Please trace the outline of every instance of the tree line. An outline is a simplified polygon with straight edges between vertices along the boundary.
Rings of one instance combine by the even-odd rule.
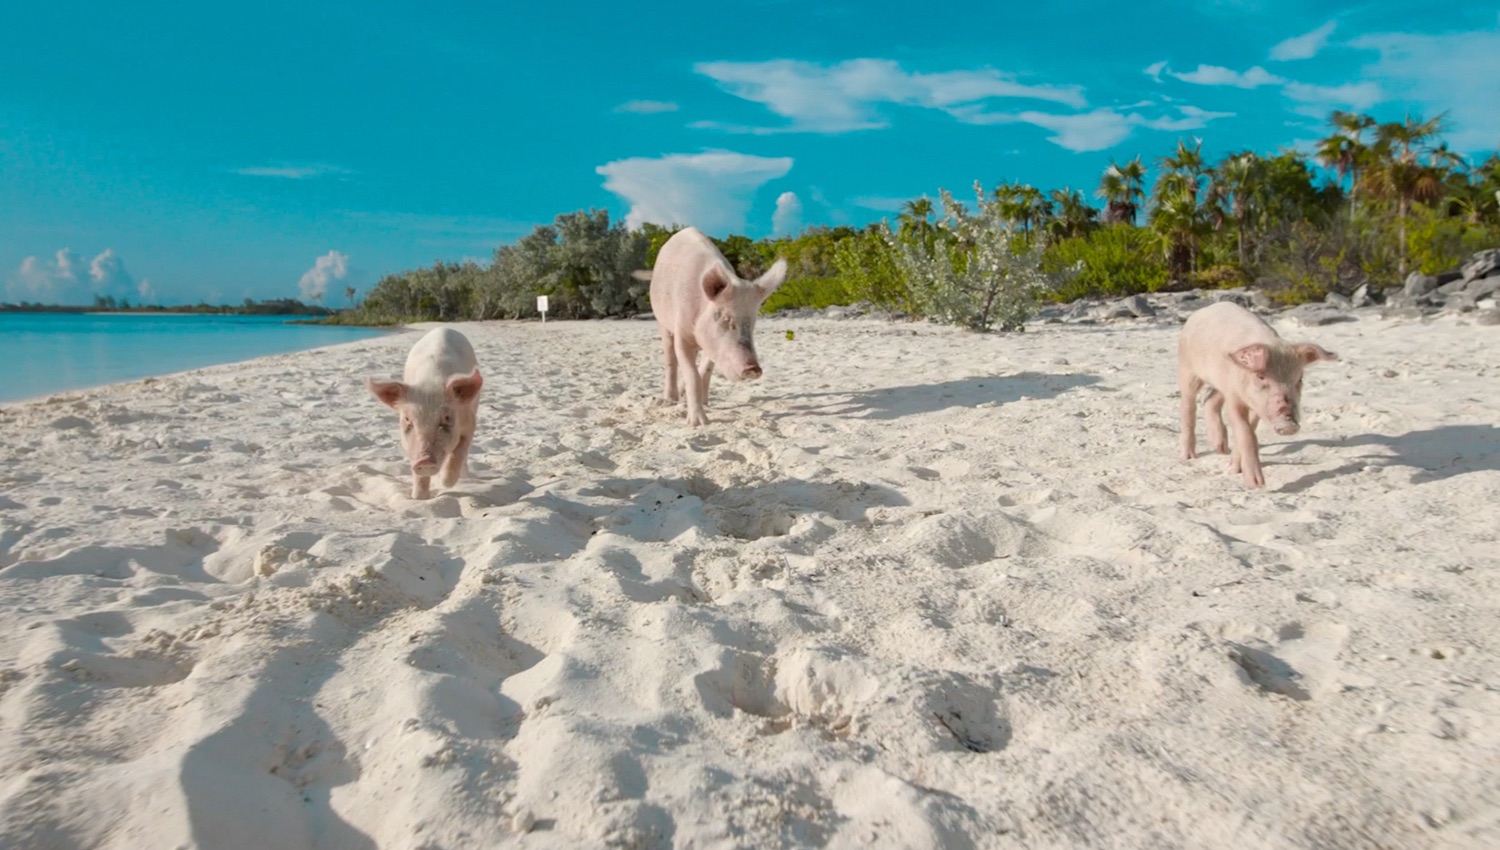
[[[1472,251],[1500,246],[1500,154],[1472,163],[1446,146],[1442,117],[1381,123],[1366,114],[1333,112],[1328,133],[1312,153],[1235,151],[1209,163],[1199,142],[1179,141],[1173,151],[1154,160],[1154,178],[1142,158],[1109,162],[1091,196],[1071,186],[1047,191],[1021,182],[1003,182],[987,190],[976,182],[973,208],[941,190],[937,203],[925,197],[907,201],[897,218],[860,228],[811,226],[794,236],[753,240],[740,234],[714,240],[742,277],[755,277],[779,256],[789,261],[788,282],[766,303],[765,310],[869,302],[888,311],[983,329],[1019,327],[1039,300],[1123,295],[1174,288],[1256,285],[1284,304],[1298,303],[1366,285],[1375,290],[1399,284],[1410,271],[1434,273],[1456,267]],[[535,296],[549,296],[549,314],[560,319],[625,317],[648,311],[647,285],[630,274],[652,265],[661,246],[678,228],[652,224],[631,230],[601,210],[569,212],[496,251],[490,264],[444,262],[383,277],[360,302],[332,320],[359,324],[523,318],[535,315]]]

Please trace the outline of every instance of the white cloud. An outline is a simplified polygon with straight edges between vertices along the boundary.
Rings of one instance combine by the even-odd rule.
[[[678,111],[679,107],[677,103],[651,100],[632,100],[617,106],[614,111],[619,112],[641,114],[653,114]]]
[[[596,168],[597,173],[605,177],[604,187],[632,204],[626,219],[626,225],[635,229],[645,223],[690,225],[711,233],[722,233],[743,228],[754,191],[767,182],[784,176],[792,169],[793,159],[788,157],[770,158],[720,150],[712,150],[697,154],[671,154],[657,158],[632,158],[613,161]]]
[[[1350,41],[1351,47],[1378,52],[1378,59],[1364,69],[1364,77],[1379,84],[1385,92],[1420,105],[1428,117],[1447,112],[1448,140],[1455,149],[1473,154],[1500,149],[1500,71],[1500,28],[1487,30],[1429,35],[1398,33],[1371,34]]]
[[[1062,114],[1028,111],[1016,114],[996,113],[976,113],[965,115],[961,120],[974,124],[1028,123],[1051,131],[1048,141],[1075,152],[1089,152],[1107,149],[1123,141],[1137,128],[1176,132],[1200,129],[1214,119],[1232,117],[1234,113],[1212,112],[1188,105],[1177,106],[1179,115],[1152,118],[1137,112],[1127,112],[1111,107],[1099,108],[1086,113]]]
[[[1144,73],[1149,76],[1155,81],[1160,82],[1162,72],[1167,68],[1168,62],[1164,60],[1153,63],[1144,70]]]
[[[1011,75],[989,69],[924,74],[905,71],[896,61],[875,59],[856,59],[829,66],[794,60],[755,62],[707,62],[696,65],[694,70],[715,80],[728,93],[763,105],[792,123],[780,128],[759,128],[702,121],[695,127],[751,133],[784,131],[838,133],[886,127],[888,122],[875,111],[880,103],[951,111],[959,107],[972,107],[995,98],[1043,100],[1080,108],[1086,105],[1079,86],[1024,85]]]
[[[1384,93],[1378,84],[1366,81],[1333,86],[1322,86],[1293,82],[1287,84],[1283,91],[1289,98],[1305,104],[1325,105],[1329,107],[1346,106],[1355,109],[1366,109],[1385,99]],[[1326,114],[1325,110],[1318,113],[1319,116]]]
[[[7,301],[27,301],[50,304],[89,304],[96,295],[127,299],[141,294],[120,258],[109,248],[89,260],[69,248],[58,249],[50,261],[34,256],[25,257],[6,287]]]
[[[1250,89],[1268,85],[1278,85],[1287,81],[1268,72],[1259,66],[1255,66],[1243,72],[1238,72],[1225,67],[1200,64],[1196,70],[1185,73],[1167,71],[1172,76],[1189,83],[1211,86],[1231,86],[1239,88]]]
[[[793,235],[801,230],[803,205],[797,195],[793,192],[787,191],[778,196],[772,219],[772,230],[775,235]]]
[[[349,170],[341,167],[324,164],[298,164],[278,163],[273,165],[233,169],[233,173],[243,176],[301,180],[325,176],[344,177],[354,173]]]
[[[336,250],[331,250],[326,254],[318,257],[311,268],[304,272],[299,282],[299,290],[303,300],[322,301],[327,293],[328,283],[346,278],[348,271],[348,256]]]
[[[1318,54],[1327,43],[1337,25],[1336,21],[1331,20],[1321,26],[1305,34],[1289,38],[1272,47],[1269,54],[1270,59],[1276,61],[1286,61],[1312,58]]]

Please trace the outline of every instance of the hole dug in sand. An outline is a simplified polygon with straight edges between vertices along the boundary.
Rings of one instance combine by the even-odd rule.
[[[762,733],[776,734],[801,727],[812,727],[827,736],[887,750],[928,752],[960,749],[979,754],[1004,749],[1012,734],[999,694],[999,681],[984,683],[961,673],[894,665],[828,648],[797,650],[775,658],[726,648],[716,669],[697,675],[695,683],[708,711],[721,716],[731,716],[737,711],[763,719]]]

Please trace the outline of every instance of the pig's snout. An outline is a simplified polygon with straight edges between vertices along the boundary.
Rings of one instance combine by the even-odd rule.
[[[412,462],[412,471],[418,475],[428,476],[435,474],[439,468],[438,460],[430,453],[424,453]]]
[[[762,368],[756,364],[752,364],[744,369],[741,375],[741,380],[752,380],[759,379],[763,374]]]
[[[1275,431],[1278,435],[1285,436],[1295,435],[1300,429],[1300,425],[1296,422],[1289,419],[1275,423],[1273,427]]]

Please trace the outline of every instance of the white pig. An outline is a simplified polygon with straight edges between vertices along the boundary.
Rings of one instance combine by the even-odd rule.
[[[716,366],[732,380],[754,380],[762,376],[752,337],[760,305],[785,281],[787,262],[780,259],[755,281],[742,281],[711,240],[691,226],[673,235],[662,247],[650,276],[650,303],[661,333],[665,374],[663,397],[675,404],[681,387],[686,391],[688,424],[698,426],[708,422],[704,413],[712,371]]]
[[[1338,356],[1312,343],[1291,344],[1283,340],[1265,321],[1239,305],[1225,300],[1193,312],[1185,323],[1179,341],[1178,374],[1181,397],[1181,452],[1184,460],[1196,458],[1195,419],[1198,392],[1205,384],[1211,388],[1204,407],[1211,443],[1219,453],[1230,453],[1229,473],[1242,473],[1246,487],[1265,486],[1255,431],[1259,421],[1266,420],[1279,435],[1290,436],[1300,428],[1300,400],[1305,366],[1321,360],[1337,360]],[[1227,443],[1224,423],[1220,415],[1226,410],[1234,441],[1232,452]]]
[[[412,499],[426,499],[431,496],[430,483],[432,476],[441,470],[441,484],[452,488],[464,470],[476,427],[478,397],[483,381],[472,346],[464,335],[448,327],[430,330],[412,348],[406,361],[402,381],[380,381],[367,378],[366,383],[374,397],[398,412],[401,441],[412,468]]]

